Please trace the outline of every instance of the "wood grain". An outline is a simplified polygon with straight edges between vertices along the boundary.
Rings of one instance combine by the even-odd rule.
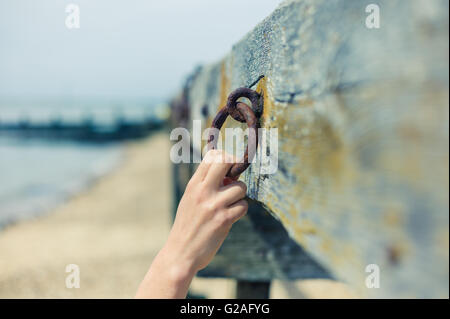
[[[264,112],[261,121],[262,127],[278,129],[278,153],[278,171],[274,174],[262,174],[258,162],[252,165],[241,178],[247,183],[249,197],[260,203],[280,221],[293,239],[336,277],[350,283],[361,295],[373,297],[448,297],[449,206],[448,73],[448,1],[380,1],[381,29],[368,29],[365,25],[365,1],[285,1],[267,18],[241,40],[221,62],[202,67],[190,84],[187,96],[190,107],[190,119],[201,119],[205,128],[233,89],[248,85],[264,74],[256,89],[264,95]],[[365,281],[368,274],[365,270],[370,263],[380,266],[381,285],[379,289],[367,289]],[[241,125],[229,118],[224,126],[232,127]],[[201,111],[206,105],[209,116],[205,117]]]

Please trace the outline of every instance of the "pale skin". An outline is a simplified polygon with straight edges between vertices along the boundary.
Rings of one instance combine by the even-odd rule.
[[[229,179],[225,176],[235,159],[221,150],[212,150],[207,153],[189,182],[178,207],[175,220],[166,243],[155,258],[137,291],[136,298],[185,298],[192,280],[196,273],[207,266],[211,261],[227,236],[233,224],[246,214],[248,207],[245,197],[247,188],[243,182]]]

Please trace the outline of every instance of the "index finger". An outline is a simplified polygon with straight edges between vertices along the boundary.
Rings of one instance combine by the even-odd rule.
[[[212,161],[204,181],[212,186],[217,187],[222,186],[223,180],[233,164],[235,163],[235,158],[231,155],[225,152],[221,151],[217,152]]]
[[[204,157],[200,164],[198,166],[191,179],[196,179],[194,180],[202,181],[204,180],[213,161],[213,159],[216,155],[222,151],[220,151],[212,149],[207,152]]]

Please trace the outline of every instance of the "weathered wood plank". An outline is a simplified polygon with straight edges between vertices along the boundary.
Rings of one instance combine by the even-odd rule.
[[[191,119],[204,119],[205,128],[232,89],[250,84],[262,74],[266,77],[258,83],[258,90],[264,94],[264,113],[261,122],[264,128],[279,128],[278,171],[271,175],[259,174],[257,162],[241,177],[249,187],[249,196],[261,203],[283,223],[290,235],[338,277],[349,282],[362,294],[377,297],[448,297],[449,203],[448,114],[448,1],[376,1],[380,8],[381,29],[369,29],[364,26],[366,1],[305,1],[285,2],[232,49],[220,63],[204,67],[191,83],[188,96]],[[381,269],[381,288],[367,290],[365,266],[376,263]],[[209,116],[206,120],[201,113],[206,104]],[[236,122],[227,119],[226,126],[235,126]]]
[[[330,274],[308,254],[290,237],[283,226],[276,220],[258,202],[250,201],[247,215],[234,225],[212,262],[196,275],[203,277],[222,277],[238,279],[238,295],[244,295],[253,284],[262,283],[262,288],[273,279],[293,280],[298,279],[325,278],[331,278]],[[199,72],[195,72],[188,80],[181,94],[172,101],[172,108],[171,127],[186,127],[191,120],[189,102],[189,94],[191,86]],[[190,162],[173,164],[173,179],[174,217],[180,199],[189,180],[195,169],[195,164]],[[199,152],[193,149],[191,140],[182,140],[184,147],[193,151]]]
[[[206,277],[225,277],[254,282],[269,282],[273,279],[291,280],[298,279],[325,278],[332,278],[330,274],[304,251],[288,234],[281,224],[259,205],[250,202],[248,214],[234,225],[228,236],[216,256],[207,268],[199,272],[199,276]]]

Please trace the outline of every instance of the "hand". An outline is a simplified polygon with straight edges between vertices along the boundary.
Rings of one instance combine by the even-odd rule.
[[[214,150],[208,152],[189,182],[178,207],[176,218],[167,242],[154,261],[138,292],[137,297],[176,298],[181,298],[186,296],[189,285],[196,272],[208,265],[223,242],[231,228],[232,224],[245,215],[249,206],[244,199],[246,192],[246,184],[224,177],[234,162],[234,158],[222,151]],[[162,288],[159,292],[155,290],[156,286]],[[157,284],[162,281],[162,286]]]

